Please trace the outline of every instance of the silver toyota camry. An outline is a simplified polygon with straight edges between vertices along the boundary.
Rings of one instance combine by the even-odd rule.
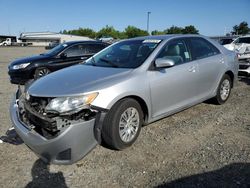
[[[10,115],[16,131],[28,147],[36,153],[39,157],[48,162],[59,164],[71,164],[81,159],[98,144],[104,144],[114,149],[121,150],[133,144],[139,135],[142,126],[212,98],[218,105],[226,102],[237,77],[238,67],[237,55],[205,37],[198,35],[165,35],[163,36],[152,36],[142,37],[121,41],[106,48],[89,59],[84,63],[55,72],[36,81],[24,90],[18,90],[10,107]]]

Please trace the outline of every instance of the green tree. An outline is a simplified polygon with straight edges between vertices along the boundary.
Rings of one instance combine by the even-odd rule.
[[[125,33],[128,38],[132,38],[140,36],[146,36],[150,34],[146,31],[144,30],[142,30],[134,26],[127,26],[129,27],[125,28]]]
[[[118,38],[120,39],[124,39],[128,38],[128,37],[124,31],[120,32],[118,30]]]
[[[64,34],[68,34],[68,31],[67,30],[63,30],[62,33]]]
[[[97,32],[96,36],[97,38],[106,37],[112,37],[116,39],[119,38],[119,31],[115,30],[113,26],[109,26],[107,25],[99,31]]]
[[[185,26],[185,27],[182,31],[183,34],[199,34],[199,30],[198,30],[192,25],[188,25],[190,26]]]
[[[237,35],[238,35],[238,30],[239,26],[238,25],[234,25],[236,26],[233,26],[233,31],[230,33]]]
[[[79,31],[78,32],[80,36],[86,36],[91,38],[95,38],[96,36],[96,32],[93,30],[89,28],[79,28]]]
[[[169,28],[163,31],[167,34],[182,34],[183,32],[183,28],[182,27],[178,27],[173,25],[174,26],[172,26]]]
[[[234,34],[241,35],[248,34],[250,32],[250,28],[248,27],[248,23],[244,21],[242,22],[238,25],[236,25],[233,27],[233,31],[231,32]]]
[[[161,31],[155,30],[151,32],[151,35],[162,35],[167,34],[163,31]]]

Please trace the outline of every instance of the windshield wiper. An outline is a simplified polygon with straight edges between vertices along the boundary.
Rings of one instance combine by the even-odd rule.
[[[119,67],[119,66],[111,61],[108,60],[103,58],[100,58],[100,60],[106,63],[111,65],[113,67]]]

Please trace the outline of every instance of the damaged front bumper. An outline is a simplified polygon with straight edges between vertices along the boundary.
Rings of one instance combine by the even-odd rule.
[[[104,111],[98,111],[94,117],[88,120],[75,121],[61,131],[55,136],[48,138],[40,133],[32,126],[22,121],[19,105],[19,100],[18,91],[11,104],[10,109],[10,114],[11,120],[17,133],[22,139],[27,146],[33,151],[42,159],[46,162],[57,164],[71,164],[79,160],[89,153],[97,144],[101,142],[101,130],[102,122],[107,112],[103,110]]]
[[[238,75],[241,76],[250,76],[250,59],[247,61],[239,61],[239,68]]]

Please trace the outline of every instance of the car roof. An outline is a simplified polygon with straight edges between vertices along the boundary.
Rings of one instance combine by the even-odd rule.
[[[81,40],[79,41],[70,41],[63,43],[69,45],[82,43],[95,44],[107,44],[101,41],[91,40]]]
[[[131,40],[150,40],[148,39],[157,40],[167,40],[171,38],[182,37],[204,37],[204,36],[196,34],[168,34],[166,35],[158,35],[148,36],[138,37],[130,39]]]

